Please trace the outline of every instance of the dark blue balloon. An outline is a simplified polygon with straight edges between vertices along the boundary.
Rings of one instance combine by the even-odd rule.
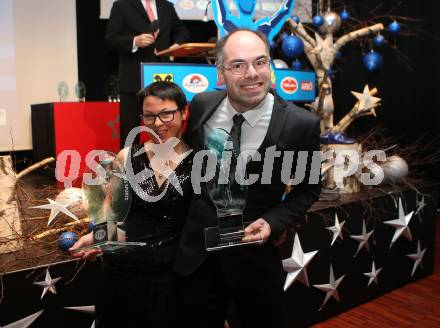
[[[382,47],[385,43],[385,38],[380,34],[376,35],[373,39],[373,45],[377,47]]]
[[[297,70],[301,70],[302,68],[302,63],[297,59],[291,63],[293,64],[291,65],[292,69]]]
[[[370,72],[374,72],[378,70],[382,64],[383,60],[381,55],[375,51],[371,51],[365,55],[363,59],[363,63],[366,69]]]
[[[315,27],[319,28],[324,22],[324,18],[322,16],[318,15],[317,15],[312,18],[312,23]]]
[[[340,13],[340,17],[342,21],[347,21],[350,17],[350,16],[349,12],[345,9]]]
[[[295,15],[293,15],[292,18],[293,21],[298,24],[300,21],[300,20],[299,16]]]
[[[67,231],[69,232],[65,232],[61,233],[58,239],[58,245],[61,250],[65,252],[71,247],[72,247],[74,243],[78,240],[78,237],[76,233],[75,232]]]
[[[290,35],[285,38],[282,42],[282,44],[281,49],[284,55],[290,58],[297,57],[301,55],[303,53],[304,49],[304,45],[301,39],[295,36]]]
[[[400,31],[401,27],[399,23],[397,21],[393,21],[388,27],[389,32],[394,35],[395,34],[396,34]]]

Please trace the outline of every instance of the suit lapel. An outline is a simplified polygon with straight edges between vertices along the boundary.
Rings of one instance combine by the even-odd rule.
[[[274,92],[274,106],[268,128],[266,135],[260,147],[259,152],[264,152],[266,148],[273,145],[277,145],[284,125],[286,121],[286,117],[287,113],[286,108],[287,104]]]
[[[141,16],[148,22],[149,20],[145,9],[141,1],[142,0],[132,0],[131,3],[132,5]]]
[[[157,18],[159,22],[165,22],[166,20],[165,15],[166,13],[164,7],[163,8],[164,3],[162,1],[156,0],[156,2]]]

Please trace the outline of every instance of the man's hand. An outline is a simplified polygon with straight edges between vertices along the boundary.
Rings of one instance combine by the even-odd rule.
[[[144,48],[149,46],[155,42],[155,38],[154,38],[153,34],[149,34],[145,33],[139,35],[134,38],[134,42],[136,46],[140,48]]]
[[[255,221],[246,227],[244,231],[245,235],[242,240],[245,241],[257,241],[261,240],[262,242],[260,243],[264,244],[268,239],[270,237],[271,231],[270,225],[262,218],[260,218]]]
[[[71,256],[76,258],[80,258],[84,260],[93,261],[95,261],[97,256],[103,252],[98,248],[96,248],[74,252],[73,251],[79,248],[92,245],[93,243],[93,232],[91,232],[81,237],[69,250],[71,252]]]

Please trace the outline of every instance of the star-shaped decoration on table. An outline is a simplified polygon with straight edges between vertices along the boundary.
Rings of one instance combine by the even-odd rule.
[[[367,287],[374,281],[377,286],[378,282],[378,276],[382,269],[383,268],[380,268],[376,269],[375,263],[373,260],[372,265],[372,267],[371,272],[363,273],[365,276],[369,277],[369,281]]]
[[[44,310],[40,310],[40,311],[21,319],[15,322],[8,324],[5,326],[0,326],[0,328],[25,328],[30,327],[33,322],[41,315]]]
[[[414,211],[411,212],[407,214],[405,214],[403,209],[402,202],[401,198],[399,198],[399,204],[398,209],[399,215],[398,219],[387,221],[383,223],[389,225],[396,229],[394,235],[390,244],[390,249],[392,246],[399,237],[403,234],[407,239],[411,241],[412,239],[412,235],[410,230],[408,226],[412,217],[413,217]]]
[[[40,286],[44,288],[42,293],[41,300],[47,292],[48,291],[49,291],[54,294],[58,293],[56,291],[55,285],[61,278],[62,277],[58,277],[54,279],[51,278],[49,271],[49,269],[46,269],[45,281],[34,282],[33,284]]]
[[[313,285],[314,287],[326,292],[326,295],[324,301],[319,310],[320,311],[331,297],[332,297],[337,301],[339,302],[339,294],[337,290],[338,287],[340,283],[341,283],[345,276],[345,274],[340,277],[336,280],[335,279],[333,269],[331,263],[330,265],[330,270],[329,283],[325,284],[317,285]]]
[[[424,207],[428,206],[427,205],[427,203],[425,201],[425,195],[421,195],[417,194],[416,197],[416,206],[415,215],[418,215],[423,212]]]
[[[359,105],[358,106],[358,112],[366,111],[370,110],[373,115],[376,116],[375,108],[381,100],[381,98],[375,97],[371,95],[371,92],[368,85],[365,85],[363,92],[363,93],[352,91],[351,92],[358,100]]]
[[[119,115],[117,115],[114,120],[111,120],[106,123],[110,128],[112,132],[112,139],[118,139],[120,136],[119,130],[117,129],[116,124],[118,124],[120,120],[120,119]]]
[[[74,219],[75,220],[80,220],[74,214],[67,209],[67,206],[70,206],[69,205],[65,205],[57,202],[51,199],[48,199],[49,203],[44,205],[34,206],[31,208],[44,209],[50,209],[51,211],[47,225],[48,226],[50,225],[57,215],[61,212]]]
[[[414,264],[412,271],[411,276],[413,276],[418,266],[420,265],[421,268],[423,268],[422,260],[426,251],[426,248],[422,250],[421,251],[420,240],[418,240],[417,247],[417,253],[411,254],[406,254],[408,255],[406,256],[415,261]]]
[[[335,222],[334,226],[329,227],[325,228],[333,233],[332,241],[331,242],[331,247],[338,237],[342,240],[343,240],[343,238],[342,229],[345,223],[345,221],[342,221],[340,224],[338,218],[337,213],[335,213]]]
[[[328,33],[324,39],[317,33],[315,33],[316,47],[311,52],[319,57],[324,68],[326,70],[330,69],[331,65],[334,60],[336,52],[333,41],[333,35]]]
[[[284,288],[285,292],[293,283],[297,278],[305,285],[309,288],[309,284],[307,272],[307,267],[313,258],[319,251],[314,251],[306,253],[303,252],[301,244],[299,239],[298,234],[295,234],[294,242],[292,252],[292,257],[282,260],[283,267],[286,272],[288,272],[285,283]]]
[[[95,306],[93,305],[89,305],[91,306],[80,306],[68,307],[64,307],[65,309],[70,310],[76,311],[89,314],[94,314],[95,312]],[[95,326],[95,321],[93,321],[91,328],[94,328]]]
[[[362,233],[361,235],[350,235],[351,238],[357,240],[359,243],[358,248],[354,256],[352,257],[356,257],[360,250],[365,246],[366,250],[369,251],[369,245],[368,240],[373,233],[374,231],[374,229],[367,233],[366,229],[365,220],[363,220]]]

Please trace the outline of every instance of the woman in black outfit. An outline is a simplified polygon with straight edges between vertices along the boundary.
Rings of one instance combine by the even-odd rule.
[[[132,204],[126,220],[126,241],[142,241],[148,245],[115,252],[102,254],[102,274],[98,278],[98,283],[95,315],[97,328],[104,327],[140,327],[159,328],[176,327],[178,319],[176,304],[177,294],[176,279],[172,266],[177,245],[192,195],[191,179],[192,155],[189,148],[181,139],[183,123],[187,114],[187,105],[185,96],[178,86],[169,82],[155,82],[138,93],[141,109],[141,115],[144,126],[150,129],[150,140],[144,144],[125,148],[118,154],[118,159],[132,169],[126,171],[136,174],[142,171],[146,173],[138,184],[131,184]],[[90,233],[81,238],[70,250],[93,244],[93,237]],[[72,253],[76,257],[92,259],[101,251],[94,249]],[[157,145],[174,140],[173,147],[156,157]],[[176,188],[179,184],[181,188],[182,194]]]

